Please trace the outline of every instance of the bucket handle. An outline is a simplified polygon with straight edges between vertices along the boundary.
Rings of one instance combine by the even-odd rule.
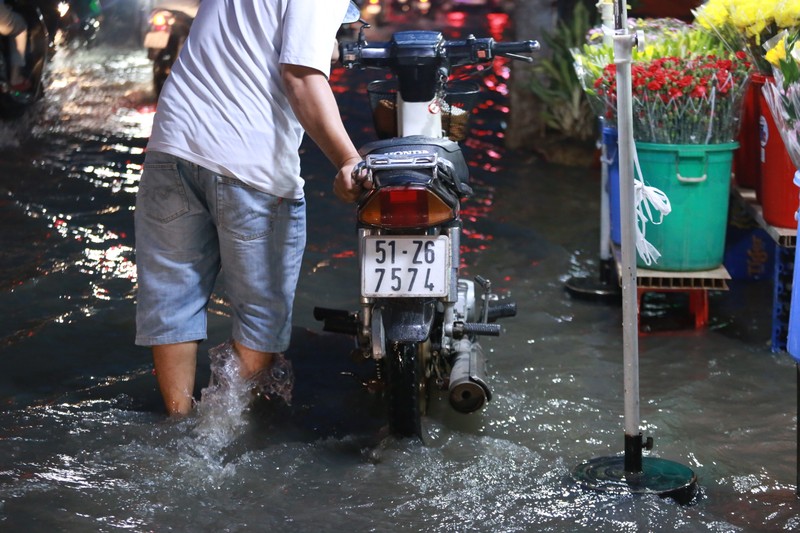
[[[705,181],[707,178],[707,173],[699,177],[687,177],[681,176],[681,174],[677,172],[677,177],[678,181],[685,183],[699,183]]]
[[[703,153],[682,152],[678,151],[676,163],[677,170],[676,174],[679,182],[686,183],[700,183],[706,181],[708,175],[707,172],[700,176],[696,177],[682,176],[680,172],[680,159],[689,160],[701,160],[705,171],[707,171],[708,162],[707,158],[707,154]]]

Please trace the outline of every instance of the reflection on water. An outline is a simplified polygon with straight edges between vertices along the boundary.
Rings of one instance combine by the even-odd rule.
[[[474,74],[493,90],[479,104],[465,149],[470,160],[476,196],[465,203],[464,267],[491,279],[498,293],[518,300],[521,314],[505,323],[504,336],[486,341],[494,398],[484,412],[465,417],[449,411],[446,398],[434,397],[430,431],[436,437],[431,447],[384,437],[381,403],[358,383],[372,371],[348,359],[352,340],[322,333],[310,313],[315,304],[352,309],[357,302],[354,214],[331,195],[332,169],[312,144],[304,146],[303,168],[309,201],[309,243],[295,309],[296,325],[290,354],[298,381],[291,409],[260,402],[247,408],[245,388],[205,389],[201,408],[184,421],[164,420],[147,350],[133,346],[134,266],[132,208],[154,109],[147,60],[142,50],[102,48],[55,56],[47,98],[32,115],[0,128],[0,365],[0,527],[4,531],[205,531],[209,530],[328,531],[787,531],[800,529],[800,506],[795,495],[795,367],[785,355],[768,353],[770,285],[734,285],[732,292],[712,294],[712,328],[641,337],[642,430],[656,439],[654,454],[689,465],[700,476],[700,495],[687,507],[654,497],[619,496],[582,491],[569,478],[571,470],[584,460],[622,451],[622,350],[620,309],[571,300],[561,288],[566,277],[595,272],[597,169],[551,167],[501,147],[510,69],[504,62]],[[373,138],[364,89],[372,73],[335,71],[332,77],[348,125],[358,145]],[[221,293],[212,297],[208,342],[202,343],[197,394],[209,381],[208,349],[227,338],[229,309]]]

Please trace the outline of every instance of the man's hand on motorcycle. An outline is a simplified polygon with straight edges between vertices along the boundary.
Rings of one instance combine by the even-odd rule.
[[[347,163],[341,168],[337,174],[334,185],[334,192],[338,198],[346,202],[351,203],[356,201],[364,190],[372,189],[373,185],[368,172],[362,160],[358,159]]]

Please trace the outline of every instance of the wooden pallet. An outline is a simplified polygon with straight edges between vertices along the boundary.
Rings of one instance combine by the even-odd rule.
[[[688,295],[689,311],[693,316],[694,328],[704,328],[708,323],[708,294],[710,290],[720,291],[729,289],[728,282],[731,277],[724,265],[714,269],[701,271],[662,271],[637,267],[636,273],[637,285],[637,303],[639,312],[641,312],[643,296],[648,293],[667,293],[682,292]],[[613,252],[617,265],[617,271],[621,273],[621,249],[617,246],[613,246]],[[642,323],[640,318],[639,327],[640,333]]]

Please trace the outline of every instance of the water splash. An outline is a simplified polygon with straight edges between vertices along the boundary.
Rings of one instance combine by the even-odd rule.
[[[253,399],[252,383],[241,376],[241,369],[239,361],[229,341],[209,350],[212,376],[211,383],[201,392],[201,399],[197,406],[196,425],[192,432],[194,438],[187,442],[191,449],[207,460],[217,462],[223,459],[224,450],[244,433],[247,422],[245,415]]]

